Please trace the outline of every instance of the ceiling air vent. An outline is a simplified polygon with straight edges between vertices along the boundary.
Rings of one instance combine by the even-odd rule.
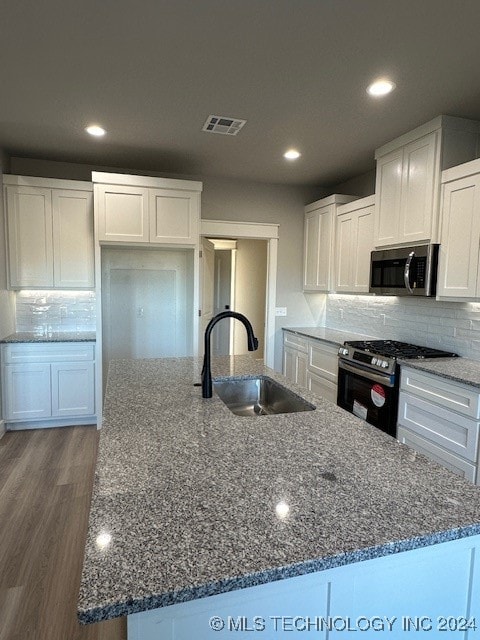
[[[238,133],[246,123],[246,120],[237,119],[223,116],[210,115],[205,122],[202,130],[208,132],[226,135],[237,135]]]

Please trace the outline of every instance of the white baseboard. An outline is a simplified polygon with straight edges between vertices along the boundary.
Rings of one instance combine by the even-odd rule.
[[[6,429],[4,420],[0,420],[0,440],[6,432]]]

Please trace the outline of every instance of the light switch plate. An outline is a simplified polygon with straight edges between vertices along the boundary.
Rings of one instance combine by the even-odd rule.
[[[285,307],[276,307],[275,314],[277,317],[280,316],[287,316],[287,308]]]

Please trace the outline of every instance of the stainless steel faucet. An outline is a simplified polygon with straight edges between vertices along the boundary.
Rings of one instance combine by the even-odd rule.
[[[253,327],[247,318],[242,314],[232,311],[223,311],[212,318],[206,327],[204,341],[204,358],[202,372],[202,398],[212,398],[211,356],[211,343],[210,338],[213,327],[221,320],[225,318],[233,318],[241,321],[244,325],[247,331],[248,351],[254,351],[258,349],[258,339],[254,336]]]

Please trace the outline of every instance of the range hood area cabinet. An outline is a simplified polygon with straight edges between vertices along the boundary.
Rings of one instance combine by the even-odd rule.
[[[32,288],[89,289],[94,286],[94,244],[92,183],[79,181],[50,179],[4,174],[3,179],[6,210],[9,289]]]
[[[375,247],[388,247],[421,243],[438,242],[439,228],[441,170],[472,160],[478,156],[480,128],[480,122],[447,116],[439,116],[433,120],[398,138],[376,150],[375,157],[377,162],[376,181],[377,208],[375,216]]]
[[[357,200],[357,196],[334,194],[310,204],[305,207],[304,227],[304,250],[303,287],[304,291],[333,291],[335,283],[334,271],[335,255],[335,238],[337,211],[339,206]]]
[[[95,211],[98,227],[98,239],[101,243],[154,244],[164,244],[186,246],[197,246],[199,241],[201,182],[98,172],[92,172],[95,197]]]
[[[437,285],[437,298],[457,298],[476,299],[480,298],[480,159],[458,166],[442,172],[442,203],[441,242],[439,250],[439,269]]]
[[[370,255],[373,248],[373,234],[375,203],[375,196],[373,195],[337,207],[335,250],[335,291],[339,293],[369,293],[370,264]]]

